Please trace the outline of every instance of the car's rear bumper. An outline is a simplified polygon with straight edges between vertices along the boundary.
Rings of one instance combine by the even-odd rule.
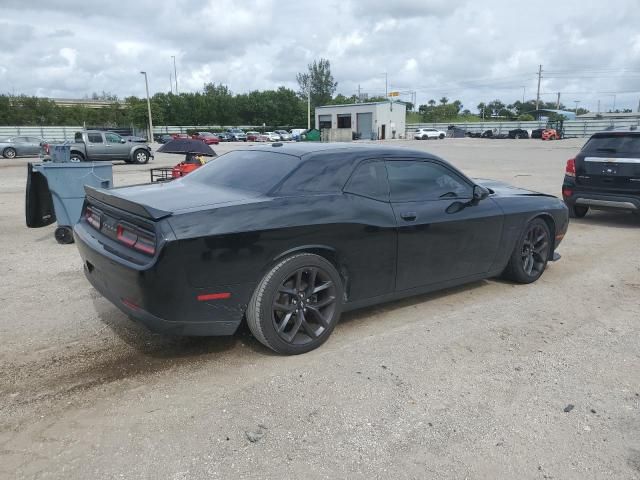
[[[572,189],[572,195],[565,195],[563,190],[563,199],[568,205],[589,207],[594,209],[613,210],[623,210],[640,212],[640,196],[625,194],[615,194],[576,190],[575,187],[567,187]]]
[[[85,275],[93,287],[102,295],[132,319],[141,323],[152,331],[176,335],[195,336],[207,336],[232,335],[240,324],[244,313],[244,299],[247,294],[245,286],[224,286],[215,291],[224,291],[229,293],[229,298],[209,301],[198,301],[198,296],[204,293],[211,293],[212,289],[202,289],[189,286],[182,276],[180,270],[175,267],[146,269],[125,265],[104,249],[83,223],[79,223],[74,228],[74,237],[82,259]]]

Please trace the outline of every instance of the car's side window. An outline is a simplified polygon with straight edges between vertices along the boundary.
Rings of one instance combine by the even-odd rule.
[[[119,135],[112,133],[105,133],[105,136],[107,143],[120,143],[121,138]]]
[[[27,143],[27,138],[25,137],[15,137],[14,140],[14,142],[19,143]]]
[[[384,161],[380,160],[367,160],[358,165],[351,176],[344,191],[350,193],[382,201],[389,201],[389,186]]]
[[[473,187],[455,172],[437,163],[423,160],[395,160],[386,162],[389,180],[391,201],[398,202],[406,202],[428,200],[435,200],[451,198],[471,198],[473,193]]]
[[[103,141],[102,134],[98,133],[90,133],[87,135],[89,143],[103,143]]]

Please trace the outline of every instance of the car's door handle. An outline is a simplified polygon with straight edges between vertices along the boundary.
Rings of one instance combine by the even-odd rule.
[[[405,212],[400,214],[401,218],[406,221],[415,221],[417,217],[417,213],[415,212]]]

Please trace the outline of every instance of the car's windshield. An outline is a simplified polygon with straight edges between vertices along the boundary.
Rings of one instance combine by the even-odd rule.
[[[248,151],[238,150],[223,155],[211,161],[204,166],[184,177],[183,182],[195,182],[257,192],[263,194],[268,192],[299,164],[299,158],[294,156],[263,151]]]
[[[585,145],[582,151],[587,154],[618,153],[640,155],[640,135],[631,135],[612,134],[608,135],[601,135],[592,137]]]

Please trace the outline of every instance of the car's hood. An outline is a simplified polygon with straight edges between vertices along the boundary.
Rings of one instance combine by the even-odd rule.
[[[500,196],[515,196],[517,195],[554,197],[555,196],[513,186],[505,182],[490,179],[474,178],[473,181],[478,184],[492,190],[496,194]]]
[[[150,207],[155,210],[174,213],[191,209],[232,204],[242,202],[260,197],[259,193],[229,188],[222,186],[205,184],[193,181],[185,182],[181,179],[166,182],[115,188],[103,192],[118,197],[128,202]]]

